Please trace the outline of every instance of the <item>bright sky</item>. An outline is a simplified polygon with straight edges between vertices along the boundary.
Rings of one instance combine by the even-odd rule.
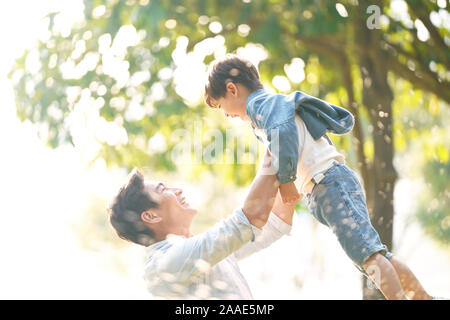
[[[12,88],[7,76],[14,60],[27,48],[32,46],[39,37],[44,37],[41,17],[54,10],[63,10],[62,29],[67,28],[72,21],[79,19],[82,0],[16,0],[0,5],[0,37],[2,44],[0,55],[0,90],[2,98],[0,112],[0,177],[2,182],[0,186],[0,250],[2,257],[0,268],[0,299],[93,298],[149,298],[142,280],[142,252],[139,246],[130,246],[123,249],[107,249],[96,251],[82,250],[71,226],[93,197],[105,198],[113,194],[125,175],[123,171],[106,169],[102,161],[98,161],[93,168],[86,169],[84,155],[72,148],[61,148],[54,150],[45,147],[37,137],[35,129],[28,123],[22,123],[16,118]],[[265,283],[275,287],[287,282],[282,298],[359,298],[359,275],[355,274],[345,257],[332,254],[327,261],[344,267],[330,271],[326,282],[322,281],[323,270],[309,269],[306,263],[318,259],[309,245],[312,236],[309,217],[297,218],[293,223],[300,223],[298,229],[293,230],[294,236],[279,244],[266,254],[261,254],[243,263],[242,269],[250,284],[257,290],[256,297],[270,299],[274,291],[261,288]],[[301,252],[287,273],[273,277],[273,261],[282,261],[286,249]],[[304,80],[304,61],[297,57],[285,68],[286,74],[295,84]],[[178,69],[181,85],[185,74],[192,75],[192,66],[201,66],[200,61],[194,55],[174,55],[185,68]],[[304,286],[300,297],[294,284],[296,280],[290,276],[300,269],[300,274],[315,274]],[[340,252],[330,233],[319,227],[318,231],[327,242],[328,252]],[[250,44],[239,53],[263,60],[265,53]],[[285,76],[273,78],[273,85],[281,90],[289,90],[290,86]],[[176,91],[188,100],[196,100],[191,91],[180,85]],[[125,274],[111,267],[112,262],[127,261]],[[443,293],[447,292],[438,278],[429,277],[428,283],[435,286]],[[450,265],[450,257],[437,255],[444,271]],[[196,47],[198,53],[203,54],[209,50],[203,44]],[[434,270],[421,269],[419,262],[419,272],[426,276]],[[411,209],[407,206],[400,206],[397,212],[406,212]],[[351,288],[343,293],[341,287],[352,282]],[[403,195],[408,198],[408,186],[404,184]],[[222,26],[210,24],[211,30],[219,30]],[[254,267],[263,265],[262,269],[255,273]],[[249,32],[243,25],[239,32]],[[430,252],[429,245],[420,252]],[[218,37],[216,45],[223,45]]]

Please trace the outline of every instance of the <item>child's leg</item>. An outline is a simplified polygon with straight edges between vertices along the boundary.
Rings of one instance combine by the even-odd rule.
[[[379,253],[376,253],[371,256],[366,261],[363,265],[363,268],[388,300],[402,300],[406,299],[405,294],[395,268],[386,257]]]
[[[425,290],[420,283],[413,273],[408,267],[408,266],[403,263],[394,257],[391,257],[389,260],[392,265],[395,269],[404,291],[408,297],[414,300],[431,300],[432,298]]]
[[[405,293],[414,292],[414,299],[427,299],[431,298],[425,291],[410,270],[403,264],[394,258],[387,259],[380,251],[387,251],[387,247],[381,243],[379,236],[370,221],[363,189],[356,175],[344,165],[338,164],[327,171],[324,178],[313,190],[312,194],[308,196],[308,208],[316,219],[333,230],[345,252],[359,268],[363,268],[372,280],[376,283],[387,299],[406,299]],[[378,252],[373,254],[370,252]]]

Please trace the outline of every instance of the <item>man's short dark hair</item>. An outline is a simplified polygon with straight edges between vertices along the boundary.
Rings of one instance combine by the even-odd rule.
[[[214,61],[210,67],[208,76],[208,80],[205,86],[205,90],[204,95],[205,101],[210,107],[215,108],[215,106],[211,104],[211,98],[218,99],[226,95],[226,84],[230,82],[235,83],[240,83],[252,91],[263,88],[257,69],[250,61],[232,54],[228,54],[224,58]]]
[[[143,174],[135,168],[130,175],[127,183],[121,187],[108,209],[110,222],[120,238],[140,245],[147,246],[153,242],[154,232],[145,225],[141,218],[141,214],[147,210],[158,207],[158,204],[153,200],[145,189]]]

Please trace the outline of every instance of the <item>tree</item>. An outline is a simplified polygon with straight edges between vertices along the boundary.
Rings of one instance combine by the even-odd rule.
[[[304,59],[309,80],[298,83],[290,82],[292,89],[304,91],[348,108],[355,116],[356,121],[351,142],[345,137],[332,138],[340,146],[355,150],[357,167],[363,179],[371,219],[383,242],[392,250],[393,192],[397,176],[394,166],[393,101],[395,91],[390,83],[392,79],[403,78],[417,88],[431,93],[446,103],[450,101],[448,74],[450,54],[445,38],[448,34],[442,23],[437,26],[431,17],[441,9],[435,1],[409,1],[403,18],[398,18],[389,1],[346,0],[339,3],[312,0],[246,1],[167,0],[153,1],[118,0],[114,1],[85,0],[85,20],[74,26],[69,34],[61,33],[55,26],[56,12],[48,16],[50,38],[39,43],[37,49],[26,53],[19,59],[11,75],[16,85],[17,109],[20,117],[41,125],[50,145],[54,147],[66,142],[82,145],[83,135],[70,125],[78,113],[92,112],[105,127],[124,128],[128,134],[103,137],[100,153],[110,164],[124,166],[149,166],[156,169],[177,170],[169,154],[178,142],[170,138],[175,130],[185,128],[209,112],[200,100],[190,101],[178,89],[174,74],[181,69],[180,55],[197,52],[206,65],[215,58],[207,47],[207,41],[224,41],[228,53],[252,43],[262,45],[269,55],[259,67],[261,78],[270,85],[275,76],[284,74],[288,63],[295,58]],[[229,165],[233,177],[239,177],[239,184],[248,184],[255,172],[254,165]],[[156,134],[165,138],[165,146],[161,150],[148,152],[146,142]],[[219,127],[223,132],[227,128],[215,115],[207,114],[213,121],[208,128]],[[217,166],[202,163],[199,170],[215,170],[223,173]],[[365,287],[364,298],[375,298],[374,294]]]

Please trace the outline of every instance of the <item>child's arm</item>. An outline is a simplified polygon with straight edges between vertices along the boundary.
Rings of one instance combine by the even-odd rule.
[[[252,122],[252,127],[256,127],[264,130],[269,144],[268,147],[274,158],[274,166],[277,172],[277,178],[282,185],[296,180],[299,146],[297,126],[295,122],[295,111],[292,105],[281,100],[279,95],[272,95],[262,101],[254,102],[250,102],[247,106],[247,113]]]
[[[280,191],[277,197],[277,200],[280,200],[283,204],[288,205],[294,205],[298,203],[303,198],[303,194],[299,194],[297,189],[293,181],[284,184],[280,184],[279,191]],[[277,172],[274,167],[272,161],[273,157],[268,147],[266,153],[264,157],[261,165],[259,171],[262,174],[276,174]]]
[[[273,213],[285,223],[292,226],[293,219],[293,215],[295,210],[295,204],[284,203],[282,200],[281,195],[281,189],[277,194],[272,211]]]
[[[294,205],[298,203],[303,198],[303,194],[300,194],[297,189],[294,182],[292,182],[294,181],[283,184],[281,184],[279,188],[281,197],[284,204]]]
[[[278,125],[265,130],[269,144],[269,149],[274,158],[274,165],[277,171],[277,176],[280,184],[284,184],[295,181],[296,179],[298,160],[299,145],[297,128],[294,117]]]

